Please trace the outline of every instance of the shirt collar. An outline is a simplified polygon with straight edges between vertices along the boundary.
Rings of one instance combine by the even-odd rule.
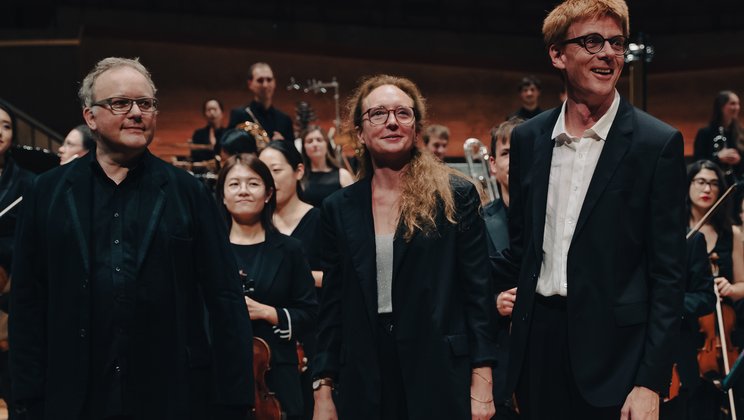
[[[620,98],[619,94],[616,89],[613,101],[607,112],[591,127],[584,132],[583,137],[588,138],[592,138],[596,140],[606,140],[615,117],[619,108]],[[566,102],[564,102],[561,108],[561,111],[554,127],[551,138],[556,140],[556,144],[560,145],[580,140],[570,136],[565,127],[565,122]]]

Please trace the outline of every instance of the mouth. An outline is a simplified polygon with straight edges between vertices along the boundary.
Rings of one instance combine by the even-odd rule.
[[[608,76],[613,75],[614,71],[613,69],[605,68],[592,68],[591,71],[596,74],[604,76]]]

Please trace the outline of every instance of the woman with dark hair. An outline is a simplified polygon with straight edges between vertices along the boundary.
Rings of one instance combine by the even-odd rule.
[[[206,148],[194,149],[191,152],[191,158],[194,162],[214,159],[216,155],[220,155],[220,139],[224,133],[223,118],[223,106],[221,101],[217,99],[211,98],[204,101],[202,108],[203,114],[207,121],[207,125],[194,131],[190,142],[195,145],[202,145]]]
[[[278,232],[273,226],[272,218],[276,202],[274,182],[269,168],[252,154],[240,154],[227,159],[219,174],[217,184],[217,195],[228,217],[229,236],[244,282],[246,293],[245,300],[252,323],[254,336],[264,339],[269,345],[271,352],[271,365],[266,378],[269,389],[275,393],[288,419],[302,419],[303,407],[295,339],[314,325],[317,308],[317,302],[311,274],[299,242]]]
[[[712,161],[720,166],[724,172],[729,182],[740,179],[744,171],[744,163],[741,158],[744,153],[744,132],[738,120],[740,105],[739,97],[732,91],[725,90],[718,93],[714,99],[712,116],[708,126],[699,129],[694,142],[694,159],[699,160],[704,159]]]
[[[349,100],[349,127],[362,149],[360,180],[322,202],[324,280],[315,366],[315,419],[490,419],[494,413],[491,367],[496,357],[493,293],[491,289],[484,223],[479,213],[480,199],[473,183],[416,146],[425,120],[425,102],[417,86],[408,79],[379,74],[364,81]],[[330,391],[337,383],[339,395],[335,402]]]
[[[14,243],[14,236],[18,211],[18,205],[0,218],[0,291],[1,295],[0,300],[0,361],[0,389],[2,396],[8,404],[9,419],[15,418],[11,395],[10,377],[8,369],[7,315],[8,311],[8,291]],[[0,211],[4,210],[21,197],[33,181],[34,175],[30,172],[19,167],[12,158],[10,148],[15,141],[16,125],[15,116],[10,107],[0,101]]]
[[[306,202],[316,207],[320,207],[320,205],[325,198],[334,192],[353,183],[352,175],[345,169],[339,167],[333,158],[330,142],[322,128],[316,125],[310,125],[301,133],[302,145],[302,156],[305,166],[305,173],[303,179],[304,192],[303,197]]]

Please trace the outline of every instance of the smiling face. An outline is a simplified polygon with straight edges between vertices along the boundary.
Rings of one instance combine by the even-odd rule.
[[[269,102],[272,100],[276,85],[273,73],[270,67],[266,66],[256,66],[252,73],[252,79],[248,81],[248,88],[252,91],[259,102]]]
[[[267,190],[266,186],[259,175],[248,167],[242,164],[237,164],[226,174],[223,192],[223,203],[234,220],[241,224],[252,224],[260,222],[261,213],[269,200],[271,192]]]
[[[5,154],[10,147],[12,142],[13,136],[12,122],[9,114],[4,110],[0,108],[0,155]]]
[[[378,166],[387,166],[391,165],[397,167],[408,162],[418,133],[415,120],[408,125],[400,124],[392,111],[384,124],[374,125],[370,123],[368,114],[363,117],[362,124],[357,130],[360,141],[365,144],[374,165]],[[396,86],[390,85],[382,85],[371,91],[369,95],[362,100],[362,113],[372,108],[383,107],[391,111],[401,106],[413,108],[414,102],[412,98]]]
[[[564,72],[566,79],[568,97],[575,102],[595,106],[608,105],[613,101],[615,88],[624,64],[624,57],[616,55],[607,42],[599,53],[592,54],[579,44],[572,43],[564,45],[559,44],[550,45],[550,53],[553,66]],[[586,19],[575,22],[567,29],[566,40],[594,33],[601,35],[606,39],[624,35],[619,19],[608,16]]]
[[[106,152],[110,151],[127,154],[142,151],[149,145],[154,136],[157,112],[143,113],[135,102],[127,114],[114,114],[107,106],[93,106],[84,108],[84,117],[91,130],[98,133],[99,141],[99,151]],[[103,73],[96,79],[93,90],[95,102],[114,97],[135,98],[154,97],[154,91],[143,74],[130,67],[123,66],[111,69]]]
[[[719,195],[719,180],[715,171],[708,169],[701,169],[693,178],[689,188],[689,195],[692,205],[706,212],[716,201]]]

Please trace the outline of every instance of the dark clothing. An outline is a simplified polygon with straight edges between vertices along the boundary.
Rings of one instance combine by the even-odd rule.
[[[317,208],[312,208],[303,216],[298,224],[292,232],[290,236],[300,241],[311,270],[317,271],[322,270],[321,253],[321,236],[320,223],[321,211]]]
[[[677,130],[637,109],[622,98],[584,199],[569,249],[566,269],[568,286],[567,315],[569,320],[567,337],[571,374],[583,399],[594,407],[613,407],[623,403],[633,386],[643,386],[662,394],[669,385],[672,354],[678,334],[683,302],[686,215],[684,201],[687,193],[682,136]],[[541,114],[515,128],[512,134],[510,166],[509,247],[493,266],[504,279],[518,280],[518,294],[512,317],[511,344],[508,389],[513,389],[524,374],[528,346],[533,346],[531,329],[537,282],[541,271],[549,176],[555,141],[550,137],[561,110],[557,108]]]
[[[699,129],[695,137],[693,154],[694,160],[698,160],[703,159],[710,160],[719,165],[724,172],[730,185],[732,181],[740,179],[744,173],[744,154],[740,150],[739,153],[742,158],[739,164],[733,166],[722,164],[716,154],[724,148],[733,148],[738,150],[737,140],[734,135],[730,130],[723,130],[722,136],[725,137],[725,143],[721,137],[721,127],[716,124],[707,126]]]
[[[258,122],[268,134],[270,140],[276,130],[288,141],[294,141],[293,123],[290,117],[272,106],[266,110],[260,102],[252,101],[249,106],[253,114],[259,120],[256,121],[251,117],[244,107],[231,110],[228,128],[234,128],[239,124],[246,121]]]
[[[483,207],[483,215],[486,227],[488,242],[488,250],[490,256],[495,256],[499,252],[509,247],[508,216],[508,209],[500,198],[495,200]]]
[[[215,142],[213,151],[207,150],[191,150],[191,159],[193,162],[210,160],[215,158],[220,152],[221,144],[220,140],[225,130],[224,128],[219,128],[214,130],[216,143]],[[207,125],[207,126],[194,131],[191,140],[193,144],[210,144],[210,135],[211,126]]]
[[[21,197],[34,180],[35,176],[32,172],[22,169],[8,153],[6,156],[5,165],[0,176],[0,212],[14,202],[17,198]],[[14,243],[14,236],[17,220],[21,206],[18,205],[0,218],[0,264],[10,275]]]
[[[506,120],[516,117],[521,119],[526,120],[530,119],[538,115],[544,111],[539,107],[538,107],[531,111],[523,107],[519,107],[521,108],[508,116],[507,116]]]
[[[231,244],[240,268],[254,284],[254,290],[249,296],[260,303],[274,307],[277,313],[279,322],[274,326],[263,320],[252,320],[254,334],[267,342],[271,351],[271,367],[267,376],[267,381],[271,391],[276,393],[284,412],[291,416],[303,415],[302,393],[301,393],[296,344],[297,337],[315,326],[315,320],[317,313],[317,302],[314,284],[310,270],[304,258],[300,242],[277,232],[267,232],[265,242],[260,245],[243,245]]]
[[[202,185],[191,176],[145,152],[138,163],[119,186],[106,185],[94,163],[95,152],[39,176],[25,197],[17,233],[10,328],[12,374],[14,397],[38,414],[31,419],[58,418],[61,412],[72,418],[98,418],[97,407],[114,409],[138,419],[206,419],[208,404],[219,404],[223,413],[245,412],[253,397],[251,350],[251,327],[243,298],[237,267],[214,202]],[[121,405],[107,405],[120,399]]]
[[[451,183],[456,207],[455,224],[447,222],[440,207],[437,213],[435,233],[428,235],[417,233],[406,243],[400,226],[393,242],[392,315],[393,331],[409,419],[429,419],[436,418],[459,419],[470,418],[470,395],[471,371],[474,366],[491,365],[495,360],[493,305],[483,221],[478,212],[480,198],[472,183],[453,177]],[[388,385],[382,382],[378,335],[378,304],[375,235],[372,211],[371,176],[341,190],[324,200],[322,210],[324,283],[319,321],[318,346],[314,369],[315,375],[332,376],[338,380],[339,398],[337,402],[339,417],[360,420],[381,418],[382,389]]]
[[[316,207],[320,207],[323,200],[334,192],[342,188],[340,181],[340,170],[337,168],[333,168],[328,172],[309,172],[308,178],[303,183],[304,191],[303,189],[302,200]]]

